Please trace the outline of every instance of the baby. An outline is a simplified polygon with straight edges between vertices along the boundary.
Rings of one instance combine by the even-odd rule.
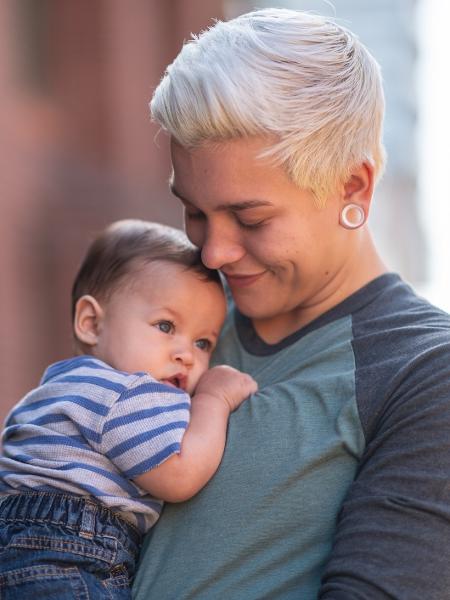
[[[25,598],[36,592],[47,598],[130,598],[129,583],[134,571],[141,536],[158,520],[164,500],[172,502],[187,500],[198,492],[214,474],[223,456],[229,414],[258,388],[253,378],[225,365],[207,369],[226,314],[226,302],[218,273],[203,267],[198,250],[177,229],[137,220],[124,220],[110,225],[91,246],[75,280],[72,297],[73,327],[78,356],[52,365],[44,373],[40,386],[25,396],[13,409],[6,420],[0,464],[0,590],[7,588]]]

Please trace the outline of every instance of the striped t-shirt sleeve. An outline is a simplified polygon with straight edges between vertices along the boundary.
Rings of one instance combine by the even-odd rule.
[[[131,383],[112,405],[104,422],[99,451],[106,456],[127,478],[133,478],[146,472],[159,465],[172,455],[180,452],[182,438],[189,423],[190,399],[187,393],[174,387],[160,383],[148,376],[140,376]]]

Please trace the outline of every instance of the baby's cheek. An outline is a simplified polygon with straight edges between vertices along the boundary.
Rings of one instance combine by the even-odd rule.
[[[190,378],[189,385],[188,393],[192,395],[192,394],[196,387],[198,383],[201,376],[208,370],[209,366],[209,355],[208,358],[200,362],[200,363],[191,374]]]

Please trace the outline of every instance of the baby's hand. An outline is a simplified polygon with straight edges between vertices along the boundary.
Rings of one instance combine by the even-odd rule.
[[[228,405],[230,412],[235,410],[248,396],[257,391],[258,386],[255,380],[249,375],[241,372],[229,366],[221,365],[212,368],[204,373],[201,377],[196,387],[195,394],[207,394],[221,399]]]

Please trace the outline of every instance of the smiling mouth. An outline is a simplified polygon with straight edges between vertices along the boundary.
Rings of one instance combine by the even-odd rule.
[[[224,273],[227,281],[230,287],[246,287],[251,285],[260,279],[267,271],[264,271],[256,274],[242,275],[237,275]]]

